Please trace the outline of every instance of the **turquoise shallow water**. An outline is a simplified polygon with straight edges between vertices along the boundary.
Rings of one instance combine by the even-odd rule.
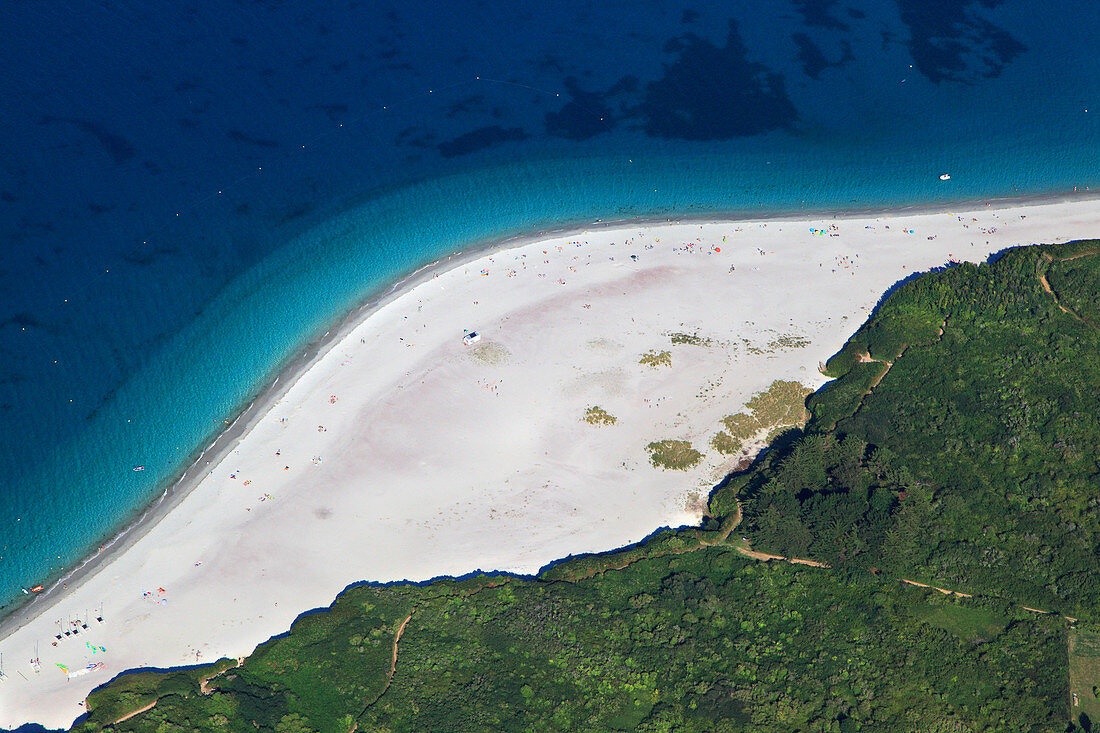
[[[439,9],[431,3],[370,7],[244,2],[216,9],[143,3],[103,10],[46,3],[0,11],[13,36],[0,61],[22,72],[4,82],[15,111],[0,123],[6,154],[0,184],[4,247],[0,261],[0,502],[0,598],[7,599],[69,566],[159,493],[167,480],[305,343],[364,297],[428,261],[494,238],[598,219],[783,213],[897,207],[1067,192],[1100,185],[1100,68],[1086,60],[1100,13],[1082,2],[1034,17],[1022,3],[897,3],[768,2],[746,10],[719,3],[626,5]]]

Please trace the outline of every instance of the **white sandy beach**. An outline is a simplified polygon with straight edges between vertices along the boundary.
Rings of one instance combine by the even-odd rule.
[[[355,580],[417,580],[484,569],[530,573],[567,554],[606,550],[637,541],[659,527],[697,523],[708,492],[736,461],[708,447],[721,422],[778,378],[817,388],[826,381],[817,369],[859,326],[886,289],[902,278],[955,259],[977,261],[1009,246],[1100,237],[1100,203],[1092,200],[976,211],[836,219],[693,223],[597,230],[493,251],[400,293],[331,346],[276,404],[161,522],[112,562],[59,597],[36,618],[0,642],[7,678],[0,683],[0,727],[35,722],[51,727],[71,726],[88,691],[128,668],[185,665],[248,654],[306,610],[326,605]],[[645,445],[664,438],[688,440],[707,457],[691,471],[667,471],[650,465]],[[618,419],[613,425],[592,426],[581,419],[589,406],[599,406]],[[649,351],[670,351],[671,366],[645,366],[638,359]],[[54,638],[79,617],[89,624],[76,636]],[[672,344],[672,333],[695,334],[707,344]],[[56,664],[74,672],[96,661],[104,667],[70,679]],[[477,344],[463,345],[465,328],[482,334]]]

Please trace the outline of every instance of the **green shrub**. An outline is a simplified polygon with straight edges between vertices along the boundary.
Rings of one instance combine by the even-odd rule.
[[[656,467],[677,470],[685,470],[694,466],[702,460],[703,454],[693,448],[689,441],[668,439],[652,442],[645,447],[650,454],[650,462]]]

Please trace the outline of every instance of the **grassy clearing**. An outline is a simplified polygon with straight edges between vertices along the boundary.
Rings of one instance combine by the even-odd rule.
[[[586,409],[583,419],[586,423],[593,425],[612,425],[617,422],[617,418],[598,406],[592,406]]]
[[[651,350],[639,358],[639,364],[656,368],[662,366],[671,366],[671,352],[667,350],[658,351]]]
[[[928,605],[915,605],[913,609],[917,617],[924,622],[948,632],[967,642],[986,642],[997,637],[1007,626],[1010,619],[992,610],[975,606],[967,603],[946,598],[941,598],[930,594]]]
[[[650,454],[650,461],[656,467],[675,470],[686,470],[698,464],[703,459],[703,454],[693,448],[690,442],[685,440],[675,440],[668,439],[652,442],[645,447]]]
[[[1095,727],[1100,720],[1100,632],[1074,629],[1069,632],[1069,670],[1071,701],[1071,717],[1076,722],[1082,713],[1087,715]],[[1076,694],[1076,705],[1072,704],[1072,694]]]

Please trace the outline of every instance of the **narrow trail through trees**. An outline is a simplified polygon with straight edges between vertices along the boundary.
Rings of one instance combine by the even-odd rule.
[[[1043,290],[1051,296],[1056,306],[1063,312],[1077,320],[1090,326],[1095,329],[1100,329],[1100,327],[1089,318],[1081,315],[1075,310],[1063,304],[1058,296],[1049,283],[1045,271],[1040,269],[1041,263],[1045,261],[1048,265],[1060,262],[1066,262],[1094,255],[1100,253],[1100,248],[1095,248],[1090,250],[1078,253],[1067,257],[1056,259],[1048,253],[1043,253],[1036,263],[1036,274]]]
[[[155,707],[157,700],[153,700],[153,701],[144,706],[137,709],[113,721],[112,725],[116,725],[132,718]]]

